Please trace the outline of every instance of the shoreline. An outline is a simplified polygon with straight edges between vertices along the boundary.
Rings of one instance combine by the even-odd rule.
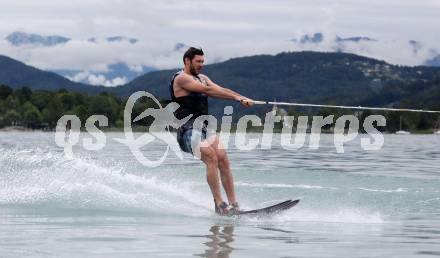
[[[40,132],[47,132],[51,133],[56,131],[53,129],[34,129],[18,126],[10,126],[8,127],[0,128],[0,132],[21,132],[25,133]],[[440,130],[431,129],[429,130],[424,130],[408,131],[411,133],[406,135],[440,135]],[[105,133],[117,132],[124,133],[124,128],[122,127],[102,127],[98,129]],[[137,126],[132,128],[132,132],[136,133],[141,132],[149,132],[149,128],[144,126]],[[262,128],[251,128],[246,131],[246,133],[264,133],[263,132]],[[334,134],[333,130],[328,130],[322,129],[321,134]],[[237,131],[234,127],[230,129],[230,133],[245,133],[244,131]],[[400,135],[393,132],[382,131],[381,134],[392,135]],[[273,133],[276,134],[280,134],[283,132],[278,128],[274,128]],[[86,128],[81,128],[81,132],[87,132]],[[360,134],[366,134],[368,133],[362,132],[357,132]],[[311,134],[310,130],[307,130],[307,134]],[[176,130],[171,130],[171,132],[176,132]],[[294,130],[292,133],[293,134],[297,133]],[[220,130],[217,130],[217,133],[220,133]]]

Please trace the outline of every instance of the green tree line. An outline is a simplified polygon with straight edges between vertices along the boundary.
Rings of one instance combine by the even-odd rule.
[[[46,129],[50,130],[55,128],[59,118],[64,115],[75,115],[79,117],[83,127],[88,117],[92,115],[105,115],[108,119],[109,127],[123,127],[123,115],[126,99],[119,98],[112,94],[105,92],[95,95],[89,95],[77,92],[72,92],[62,89],[56,92],[41,90],[32,91],[29,87],[23,87],[15,90],[5,85],[0,85],[0,127],[13,126],[21,126],[32,129]],[[155,107],[155,105],[151,100],[145,99],[141,99],[134,107],[132,115],[136,116],[149,107]],[[142,125],[148,125],[152,119],[150,116],[137,124]]]
[[[64,115],[75,115],[79,117],[83,127],[88,117],[92,115],[105,115],[108,119],[109,127],[122,128],[124,110],[127,99],[118,97],[110,93],[104,92],[97,95],[88,95],[83,93],[67,91],[63,89],[56,92],[41,90],[32,91],[29,87],[18,88],[14,90],[6,85],[0,85],[0,128],[10,126],[21,126],[32,129],[44,129],[51,130],[55,128],[59,118]],[[312,122],[312,116],[316,115],[323,116],[334,115],[334,121],[342,115],[354,115],[358,117],[361,125],[368,115],[377,114],[385,116],[388,126],[379,129],[383,131],[394,132],[401,129],[411,131],[420,131],[427,132],[431,131],[439,126],[440,115],[435,114],[413,113],[355,111],[326,108],[288,108],[284,114],[294,116],[309,115]],[[136,102],[132,114],[132,119],[148,108],[157,108],[156,104],[150,99],[142,98]],[[425,101],[420,103],[429,103],[431,108],[440,108],[436,101],[440,95],[438,91],[416,97]],[[418,105],[415,105],[413,100],[407,98],[400,101],[396,107],[409,108],[422,108]],[[154,118],[148,117],[136,123],[135,126],[149,126]],[[259,110],[258,115],[263,119],[270,109],[267,107]],[[329,100],[325,104],[334,105],[338,102]],[[330,129],[333,125],[328,125],[323,129]],[[282,123],[275,126],[281,127]]]

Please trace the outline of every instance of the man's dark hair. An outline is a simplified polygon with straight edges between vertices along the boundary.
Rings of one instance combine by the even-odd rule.
[[[191,62],[195,56],[198,55],[204,55],[204,53],[202,49],[200,48],[191,47],[184,53],[183,57],[183,61],[185,64],[185,59],[188,58]]]

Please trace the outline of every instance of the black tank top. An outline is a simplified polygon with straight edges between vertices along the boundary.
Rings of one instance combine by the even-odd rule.
[[[197,92],[190,92],[190,94],[186,96],[179,97],[175,97],[173,87],[175,78],[179,75],[183,73],[183,71],[179,71],[173,76],[169,86],[172,101],[177,102],[180,106],[175,112],[176,118],[180,120],[186,117],[191,114],[193,114],[190,120],[179,128],[185,130],[193,128],[193,124],[195,119],[200,116],[208,114],[208,99],[207,95]],[[199,76],[193,76],[194,79],[206,85],[206,82],[202,80]]]

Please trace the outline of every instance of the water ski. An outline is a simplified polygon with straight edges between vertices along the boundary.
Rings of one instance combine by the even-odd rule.
[[[298,199],[296,200],[287,200],[274,205],[269,206],[264,208],[257,209],[244,211],[241,211],[235,215],[240,216],[245,216],[243,215],[250,216],[268,216],[273,214],[277,214],[281,212],[289,209],[293,207],[297,204],[298,204],[300,200]]]

